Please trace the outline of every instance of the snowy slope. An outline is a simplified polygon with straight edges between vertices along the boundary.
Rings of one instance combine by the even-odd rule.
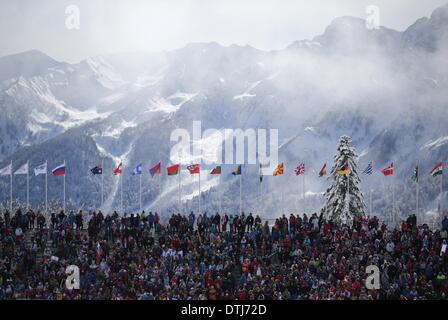
[[[421,19],[403,32],[387,29],[367,30],[363,20],[347,17],[335,19],[322,34],[311,40],[298,40],[283,50],[267,52],[247,46],[222,46],[216,43],[195,43],[173,51],[154,54],[121,54],[89,58],[77,64],[57,62],[40,52],[29,52],[22,55],[0,58],[0,105],[4,116],[0,118],[0,166],[10,160],[32,156],[22,148],[27,145],[45,149],[49,158],[71,152],[71,138],[83,137],[92,143],[91,151],[110,160],[109,167],[121,160],[126,162],[124,175],[111,179],[106,209],[117,208],[117,193],[122,178],[127,210],[137,210],[138,185],[130,176],[131,170],[141,161],[146,169],[162,160],[163,165],[170,163],[170,132],[177,128],[186,128],[191,134],[193,121],[201,120],[203,131],[210,128],[279,129],[280,161],[285,161],[288,174],[281,178],[266,177],[261,188],[258,183],[258,166],[249,164],[243,169],[244,210],[264,210],[263,215],[279,214],[282,210],[279,205],[281,184],[288,186],[285,196],[286,211],[317,210],[321,203],[321,193],[329,182],[315,177],[325,161],[330,165],[339,137],[344,134],[351,135],[358,153],[360,169],[373,160],[376,172],[372,178],[362,178],[364,190],[377,189],[373,207],[380,213],[388,210],[388,202],[380,200],[388,185],[377,171],[391,161],[400,162],[401,193],[412,198],[412,185],[407,182],[408,171],[420,160],[425,172],[437,159],[446,159],[447,144],[448,65],[446,61],[448,54],[448,5],[435,10],[431,17]],[[217,210],[219,202],[230,211],[238,209],[239,180],[230,174],[234,165],[224,165],[219,189],[214,180],[203,174],[203,202],[205,210]],[[152,179],[146,173],[143,183],[145,208],[177,209],[177,179],[163,175]],[[192,177],[182,175],[182,191],[185,206],[191,209],[197,207],[197,181]],[[429,179],[423,191],[422,203],[429,210],[437,205],[437,187]],[[302,198],[301,182],[292,172],[301,161],[307,164],[306,186],[307,202],[305,207]],[[91,198],[82,192],[82,185],[91,182],[82,171],[72,182],[81,186],[73,200],[78,205]],[[96,164],[87,151],[77,157],[87,166]],[[57,153],[50,147],[55,140],[68,140]],[[413,204],[403,205],[401,210],[409,210]],[[210,145],[206,138],[199,143]]]

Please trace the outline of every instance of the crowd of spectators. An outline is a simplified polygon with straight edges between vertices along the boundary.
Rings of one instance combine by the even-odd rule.
[[[47,219],[41,212],[17,210],[12,216],[8,211],[0,212],[0,299],[38,299],[189,300],[347,300],[393,300],[446,299],[448,294],[448,251],[447,247],[448,217],[444,218],[440,226],[434,231],[426,225],[418,225],[416,216],[412,215],[395,228],[388,226],[375,217],[356,218],[348,225],[337,225],[318,214],[282,216],[270,222],[250,213],[238,215],[218,214],[173,214],[164,224],[157,213],[126,214],[122,216],[115,212],[105,215],[101,212],[54,213]],[[365,284],[369,264],[380,269],[380,289],[368,289]],[[79,290],[67,287],[67,268],[70,264],[79,267]]]

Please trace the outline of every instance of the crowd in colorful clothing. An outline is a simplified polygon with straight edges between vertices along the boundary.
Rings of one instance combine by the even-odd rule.
[[[100,212],[54,212],[48,220],[41,212],[19,210],[12,215],[7,211],[0,213],[0,299],[53,299],[172,300],[318,300],[399,299],[403,300],[448,299],[448,251],[447,247],[448,217],[444,218],[437,230],[432,230],[426,225],[418,225],[415,215],[409,217],[395,228],[388,227],[376,217],[356,219],[349,225],[337,225],[316,214],[282,216],[270,224],[257,215],[249,214],[234,215],[222,214],[174,214],[165,221],[156,213],[140,213],[121,216],[116,212],[106,215]],[[380,269],[380,289],[368,289],[365,284],[368,274],[365,269],[372,264]],[[67,287],[67,268],[70,264],[79,267],[79,290]]]

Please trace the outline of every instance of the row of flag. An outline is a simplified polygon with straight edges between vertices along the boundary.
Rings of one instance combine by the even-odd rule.
[[[429,175],[433,177],[435,177],[443,174],[443,164],[444,163],[440,162],[430,171]],[[394,174],[394,163],[391,163],[389,166],[381,170],[384,176],[390,176]],[[420,174],[419,165],[417,165],[413,171],[410,179],[418,183]],[[372,175],[373,173],[373,166],[371,161],[363,172],[363,174],[368,175]]]
[[[166,168],[167,170],[167,175],[172,176],[177,175],[180,171],[180,164],[176,164]],[[186,167],[190,174],[200,174],[200,164],[194,164]],[[160,162],[153,167],[149,169],[149,173],[153,176],[157,174],[161,174],[161,164]],[[131,173],[135,176],[140,175],[143,173],[143,169],[142,164],[138,164]],[[94,175],[101,175],[103,172],[101,166],[96,166],[90,170]],[[122,170],[123,164],[121,161],[118,166],[113,170],[114,175],[118,175],[122,174]],[[221,166],[217,166],[209,173],[214,175],[221,174]]]
[[[0,170],[0,176],[29,174],[29,163],[27,162],[13,172],[12,169],[12,163],[1,169]],[[65,175],[66,171],[65,161],[63,164],[57,166],[51,170],[51,175],[56,176]],[[167,172],[167,175],[172,176],[179,174],[181,167],[179,163],[166,168]],[[47,164],[46,162],[34,168],[34,172],[35,176],[47,174]],[[437,176],[443,174],[443,163],[439,162],[431,171],[430,176]],[[199,164],[186,165],[186,169],[192,174],[199,174],[201,170]],[[152,177],[157,174],[161,174],[161,164],[160,162],[148,170]],[[390,176],[394,174],[394,163],[391,163],[391,165],[381,170],[384,176]],[[336,175],[347,175],[350,171],[348,164],[345,164],[336,171]],[[284,163],[280,163],[274,171],[272,176],[279,176],[284,174]],[[294,169],[295,174],[298,176],[305,173],[305,164],[302,163]],[[90,170],[93,175],[103,175],[103,169],[100,164]],[[143,174],[143,168],[142,164],[138,164],[131,173],[135,176]],[[365,175],[373,175],[373,165],[371,161],[362,173]],[[417,165],[414,170],[411,177],[413,181],[418,182],[419,178],[419,166]],[[122,173],[123,162],[120,162],[118,166],[113,170],[114,175],[118,175]],[[218,175],[222,173],[221,166],[217,166],[209,172],[213,175]],[[241,175],[242,170],[242,166],[238,165],[232,172],[233,175]],[[319,177],[322,177],[326,175],[327,164],[325,163],[319,172]],[[263,180],[262,165],[260,165],[260,183]]]
[[[13,173],[12,167],[12,163],[1,169],[0,170],[0,176],[5,176],[14,174],[15,175],[28,175],[30,170],[29,169],[29,163],[27,162],[20,167],[15,171]],[[47,163],[44,163],[34,168],[34,172],[35,176],[48,174]],[[52,170],[52,175],[55,176],[65,175],[66,166],[64,162],[63,164],[59,165],[53,169]]]

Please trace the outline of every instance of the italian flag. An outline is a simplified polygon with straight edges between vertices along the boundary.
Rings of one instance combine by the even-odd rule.
[[[439,175],[442,175],[443,173],[443,163],[440,163],[438,164],[434,167],[430,173],[431,176],[435,177]]]

